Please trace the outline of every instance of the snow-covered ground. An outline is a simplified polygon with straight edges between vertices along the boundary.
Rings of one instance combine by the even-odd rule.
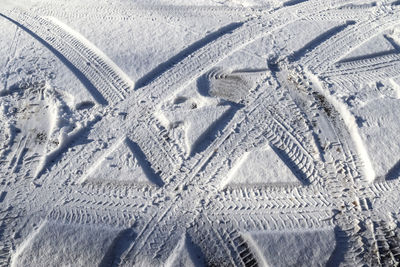
[[[400,196],[400,0],[197,0],[116,0],[0,0],[0,266],[378,266],[394,266],[400,263],[399,200]]]

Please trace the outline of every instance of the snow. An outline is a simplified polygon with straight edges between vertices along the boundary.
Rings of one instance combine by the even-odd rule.
[[[158,181],[152,177],[151,173],[146,173],[147,166],[143,163],[143,159],[139,159],[141,155],[136,155],[134,149],[134,145],[131,140],[125,138],[117,144],[115,148],[110,148],[110,152],[105,155],[104,159],[100,160],[96,165],[92,167],[85,176],[83,176],[82,182],[86,182],[99,183],[104,182],[134,184],[148,184],[157,185]],[[119,175],[114,175],[117,171]]]
[[[198,92],[187,93],[187,88],[172,99],[168,100],[161,105],[155,113],[155,117],[159,120],[162,125],[175,133],[179,138],[184,140],[185,148],[187,155],[193,154],[201,142],[210,137],[210,132],[211,132],[222,123],[223,118],[227,116],[232,109],[232,104],[220,102],[219,99],[201,96]]]
[[[390,80],[392,87],[393,92],[391,96],[397,99],[400,99],[400,76],[396,77],[395,77],[391,79]]]
[[[187,235],[184,235],[175,248],[174,251],[167,260],[165,264],[166,267],[185,266],[195,267],[196,266],[203,266],[204,264],[204,259],[201,258],[201,255],[198,255],[199,253],[193,245],[190,239]]]
[[[354,111],[360,122],[360,131],[363,139],[367,145],[367,149],[373,163],[374,171],[375,169],[377,177],[385,177],[388,173],[397,163],[399,159],[396,155],[400,155],[398,143],[400,141],[398,137],[399,128],[398,119],[398,111],[400,111],[400,102],[396,99],[378,98],[361,107],[355,108]]]
[[[244,186],[249,185],[272,184],[299,184],[299,180],[288,167],[284,162],[270,146],[267,146],[250,152],[246,152],[235,166],[231,170],[225,183],[229,185],[239,185]]]
[[[336,246],[334,230],[332,229],[321,229],[314,231],[301,230],[299,231],[290,231],[286,232],[282,231],[253,232],[247,233],[245,235],[257,252],[261,258],[264,266],[326,266]]]
[[[364,174],[367,180],[371,182],[376,178],[376,174],[371,161],[370,156],[366,148],[365,142],[360,135],[359,130],[358,124],[357,124],[355,116],[351,113],[348,107],[339,100],[323,92],[328,100],[337,110],[341,115],[349,131],[357,150],[359,156],[363,159],[364,169]],[[319,83],[314,77],[313,82],[318,85]]]
[[[55,24],[58,25],[64,29],[69,33],[73,35],[87,47],[90,47],[93,51],[94,49],[95,53],[100,55],[104,62],[116,71],[119,76],[123,79],[126,80],[131,89],[133,89],[134,85],[134,84],[126,73],[125,73],[110,59],[100,50],[94,46],[83,36],[78,32],[76,32],[67,25],[62,22],[59,20],[53,17],[49,17],[46,19],[48,19]]]
[[[367,2],[360,0],[207,0],[193,1],[171,0],[86,0],[2,0],[0,6],[0,266],[254,266],[354,266],[399,265],[396,244],[400,239],[399,223],[400,133],[400,4],[394,0]]]
[[[103,227],[68,225],[61,224],[56,222],[44,222],[25,242],[16,252],[13,257],[11,267],[32,265],[30,266],[71,266],[75,265],[84,266],[98,266],[101,262],[103,258],[119,231],[118,229],[108,229]]]
[[[341,59],[341,61],[345,61],[360,57],[371,56],[378,54],[386,53],[391,51],[395,48],[392,45],[384,35],[379,35],[372,38],[365,43],[361,45]]]

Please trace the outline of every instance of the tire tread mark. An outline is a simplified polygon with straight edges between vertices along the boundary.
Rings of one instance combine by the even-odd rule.
[[[33,34],[48,45],[57,55],[61,55],[66,60],[61,60],[68,66],[72,65],[74,69],[78,70],[80,76],[82,75],[95,87],[91,89],[88,83],[84,83],[98,102],[105,102],[100,98],[104,97],[107,102],[115,103],[125,98],[134,83],[121,74],[121,70],[99,50],[87,41],[81,41],[67,30],[47,19],[35,15],[31,15],[24,11],[14,10],[3,15],[28,31],[28,33]],[[101,95],[99,96],[92,90],[99,90]]]

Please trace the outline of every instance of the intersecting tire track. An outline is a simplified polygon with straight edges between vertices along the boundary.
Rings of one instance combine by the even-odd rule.
[[[349,48],[353,48],[364,40],[368,39],[380,32],[388,28],[397,24],[399,19],[398,14],[390,16],[385,14],[371,21],[365,21],[353,23],[347,26],[347,28],[332,36],[330,42],[324,42],[313,50],[308,54],[299,60],[298,64],[306,66],[309,66],[310,70],[320,73],[324,71],[332,64],[338,61],[343,54],[343,51],[349,51]]]
[[[203,70],[205,68],[204,64],[199,64],[198,60],[204,61],[204,60],[208,61],[211,66],[220,60],[222,54],[224,57],[228,55],[219,51],[219,47],[228,47],[225,45],[221,45],[221,43],[229,43],[231,47],[236,47],[232,44],[235,43],[241,47],[245,45],[242,42],[245,36],[250,35],[250,39],[247,43],[251,42],[255,38],[259,37],[260,33],[256,31],[254,33],[251,27],[263,29],[263,26],[259,25],[257,21],[253,24],[253,26],[240,27],[235,34],[229,34],[217,39],[206,47],[194,52],[192,56],[184,59],[175,66],[168,70],[159,77],[155,78],[153,82],[144,88],[142,88],[136,93],[130,96],[130,98],[135,98],[134,103],[138,103],[142,99],[146,99],[150,92],[153,92],[152,88],[163,88],[164,90],[168,89],[170,91],[174,89],[178,86],[181,87],[191,79],[190,77],[197,76],[198,74],[192,70],[198,70],[200,65]],[[146,110],[146,108],[139,105],[136,110],[135,114],[144,114],[140,111]],[[213,57],[210,53],[212,47],[216,47],[215,51],[221,52],[216,56]],[[185,69],[191,70],[192,74],[182,73],[181,65]],[[182,81],[176,81],[178,74],[182,77],[189,77]],[[162,92],[162,95],[155,95],[152,97],[160,98],[164,95],[168,95],[168,92]],[[129,117],[129,121],[136,121],[136,118]],[[138,144],[141,148],[146,145],[146,143]],[[275,24],[274,27],[279,28],[281,24]],[[233,53],[232,49],[229,48],[228,54]],[[129,128],[133,128],[138,125],[136,123]],[[135,110],[135,107],[130,107],[129,110]],[[163,155],[168,157],[168,153],[164,153]],[[233,40],[229,42],[228,41],[232,36]],[[147,149],[142,149],[146,154]],[[159,155],[159,153],[153,153],[153,155]],[[172,77],[173,77],[172,81],[168,81]],[[272,30],[268,29],[268,33]],[[88,150],[95,150],[95,148],[91,149]],[[234,50],[238,49],[237,46]],[[89,157],[90,153],[87,153]],[[208,53],[204,52],[208,51]]]
[[[351,207],[348,214],[340,215],[337,222],[347,239],[345,242],[349,248],[344,257],[345,264],[360,264],[361,262],[374,265],[382,263],[381,257],[378,250],[373,250],[373,247],[378,247],[373,241],[374,231],[368,228],[362,221],[368,221],[368,215],[356,214],[352,214]],[[370,80],[383,77],[380,72],[382,69],[376,70],[376,73],[371,73],[376,66],[372,64],[364,64],[373,61],[379,61],[382,57],[378,59],[373,59],[359,60],[365,65],[358,64],[359,62],[350,61],[349,63],[345,62],[344,65],[355,65],[356,71],[360,70],[355,77],[349,76],[360,81]],[[325,42],[326,46],[324,43],[311,52],[314,56],[305,57],[304,61],[312,66],[311,70],[318,72],[330,67],[325,64],[319,64],[318,57],[319,51],[328,51],[333,43]],[[370,199],[356,196],[356,188],[349,190],[354,192],[354,199],[356,199],[354,203],[360,205],[358,209],[362,212],[369,213],[370,205]],[[395,24],[390,18],[381,23],[376,27],[370,27],[380,32]],[[345,36],[352,31],[351,37],[357,42],[351,41],[350,43],[360,42],[365,37],[370,38],[370,34],[365,34],[365,30],[359,32],[365,35],[361,38],[350,28]],[[395,64],[384,64],[384,70],[390,74],[397,75],[397,68],[389,68],[397,66]],[[348,175],[352,175],[352,167],[344,172]],[[342,49],[338,43],[334,51],[338,52]],[[355,179],[353,178],[348,186],[353,187]],[[332,38],[339,39],[343,32]],[[336,187],[338,195],[342,194],[340,189]],[[335,60],[328,61],[327,62],[335,63]],[[362,73],[361,70],[367,70],[366,73]],[[349,45],[346,41],[341,44],[344,44]],[[397,54],[390,57],[396,58]],[[350,154],[350,159],[354,156]],[[312,59],[307,61],[308,57]],[[343,75],[341,78],[346,79]],[[356,177],[361,175],[355,174]],[[370,23],[366,23],[366,27]],[[335,188],[334,183],[332,188]],[[368,70],[371,70],[369,74]]]
[[[69,216],[72,217],[74,216]]]
[[[190,59],[191,60],[187,59],[182,60],[185,62],[181,62],[177,65],[184,65],[186,69],[187,68],[194,65],[197,66],[199,65],[204,67],[204,64],[198,64],[198,62],[194,59],[196,58],[192,56]],[[156,79],[149,87],[153,88],[158,86],[156,85],[160,83],[160,82],[163,83],[163,88],[167,88],[171,90],[171,88],[175,88],[175,86],[166,86],[165,83],[167,81],[162,81],[161,82],[159,78],[156,78]],[[135,94],[131,97],[135,97],[136,101],[139,102],[141,98],[142,99],[143,99],[147,96],[149,91],[150,92],[154,90],[150,90],[150,88],[145,88],[148,90],[141,90],[142,92],[144,91],[148,92],[142,95],[139,91],[139,95]],[[283,23],[275,21],[272,25],[273,25],[273,28],[268,30],[268,34],[269,33],[275,29],[280,27],[286,23],[284,18],[283,20],[285,22]],[[178,76],[170,72],[174,70],[172,67],[171,71],[169,70],[161,76],[166,77],[176,77]],[[253,33],[252,30],[250,30],[252,36],[253,34],[254,36],[255,37],[251,37],[249,42],[248,40],[247,43],[252,42],[250,41],[255,39],[253,38],[257,38],[260,36],[258,32],[257,31]],[[248,27],[243,27],[239,29],[238,33],[244,32],[246,36],[246,29],[251,29],[251,26],[246,26]],[[212,58],[211,63],[219,61],[218,57],[209,57],[207,58]],[[200,55],[200,57],[204,55],[202,50],[201,48],[198,52],[197,50],[196,53]],[[311,3],[310,6],[316,6],[321,5],[323,4],[319,2],[317,3]],[[253,24],[257,29],[258,25],[259,22],[256,20]],[[235,42],[241,43],[240,47],[244,46],[244,44],[238,41],[244,39],[241,37],[241,38]],[[144,110],[140,107],[137,114],[141,114],[140,110]],[[192,75],[181,75],[184,77],[189,77]],[[225,56],[226,56],[226,53],[219,53],[221,56],[221,54]],[[222,46],[214,44],[216,45],[213,46],[221,47]],[[153,155],[155,154],[159,155],[159,153],[153,153]],[[224,41],[223,37],[221,42],[225,42]],[[143,149],[146,154],[147,150]],[[177,68],[178,72],[180,72],[179,68]],[[164,153],[164,155],[168,155],[168,153]],[[347,2],[345,1],[337,1],[340,2]],[[210,48],[208,48],[207,51],[210,51]],[[139,146],[143,145],[144,144],[139,144]],[[240,33],[239,36],[241,36],[242,35]],[[82,162],[87,162],[83,160]],[[176,81],[173,82],[176,84]],[[261,25],[261,29],[263,28]],[[198,68],[195,67],[194,69]],[[218,51],[218,49],[215,50]],[[275,16],[278,17],[280,16]],[[91,153],[86,153],[89,154]]]
[[[217,144],[221,144],[223,152],[239,157],[240,149],[232,148],[231,143],[243,143],[242,148],[251,145],[255,140],[259,139],[257,146],[267,142],[283,151],[305,176],[305,181],[312,184],[303,191],[295,187],[279,190],[244,188],[229,188],[222,191],[205,187],[208,191],[204,193],[204,199],[218,192],[217,200],[221,198],[219,214],[205,214],[209,223],[223,219],[232,224],[232,232],[213,230],[219,237],[219,241],[223,244],[228,242],[228,250],[235,252],[231,256],[231,261],[237,265],[254,266],[256,262],[252,253],[245,244],[236,229],[258,230],[283,229],[314,228],[330,226],[334,224],[332,208],[332,200],[340,199],[343,195],[343,187],[335,183],[341,179],[334,179],[327,183],[333,191],[327,192],[318,187],[323,174],[311,153],[311,147],[303,145],[309,143],[302,135],[305,129],[299,130],[291,129],[277,113],[267,110],[263,103],[257,103],[244,117],[236,116],[225,129],[232,129],[234,124],[241,124],[243,128],[249,126],[246,131],[242,131],[238,134],[224,132],[220,140],[215,142],[204,151],[203,155],[197,155],[186,163],[182,157],[173,158],[182,153],[178,147],[165,148],[169,143],[162,140],[168,132],[158,125],[153,118],[148,118],[156,133],[148,127],[142,127],[139,133],[132,138],[142,145],[150,139],[138,140],[147,133],[151,134],[155,149],[144,149],[149,162],[154,162],[166,155],[171,154],[170,161],[188,171],[170,181],[170,185],[161,190],[169,190],[183,182],[191,184],[209,183],[213,186],[218,185],[226,169],[230,167],[230,163],[222,154],[214,151]],[[94,199],[77,196],[70,199],[64,196],[63,200],[70,203],[64,207],[58,205],[47,215],[50,220],[60,220],[66,223],[87,223],[131,226],[135,215],[125,210],[136,208],[140,201],[136,199],[134,204],[123,201],[104,200],[100,202]],[[134,240],[135,250],[130,257],[134,257],[145,247],[158,247],[158,251],[165,250],[165,244],[154,244],[158,237],[165,237],[160,222],[164,228],[172,219],[168,209],[176,210],[180,207],[177,198],[166,202],[160,207],[170,207],[160,215],[155,212],[149,212],[149,224],[141,230],[145,237],[138,245]],[[386,254],[391,254],[390,258],[398,260],[398,248],[392,242],[393,238],[398,238],[396,233],[377,222],[373,222],[374,230],[380,236],[385,236],[384,244],[378,243],[380,261],[385,260]],[[358,242],[367,239],[368,231],[361,231],[354,226],[355,218],[351,215],[347,218],[343,214],[342,227],[347,221],[350,226],[344,230],[345,234],[350,237],[354,249],[365,249],[369,243]],[[116,80],[109,82],[112,89],[122,85],[122,91],[116,93],[123,96],[119,99],[126,98],[128,88],[117,79],[115,75],[110,76]],[[104,89],[104,94],[112,104],[118,102],[118,97],[114,97],[115,93],[108,93],[108,89]],[[270,118],[260,129],[252,128],[251,122],[260,121],[266,118]],[[91,185],[94,197],[107,187]],[[358,175],[356,170],[350,170],[346,174],[352,176],[349,183],[352,185]],[[350,149],[344,151],[350,159],[345,161],[353,163],[357,161]],[[246,205],[246,198],[256,199],[260,202],[259,206]],[[119,205],[123,216],[112,218],[114,208],[118,210]],[[159,76],[148,87],[153,88],[158,84],[164,82]],[[322,192],[320,195],[301,195],[308,190]],[[138,92],[135,96],[140,100],[145,98],[147,93]],[[288,109],[294,114],[301,115],[296,108],[289,105]],[[53,174],[68,165],[61,164],[52,170]],[[353,255],[358,253],[358,259],[365,259],[365,254],[355,250]],[[154,169],[164,170],[169,165],[164,163]],[[189,81],[178,82],[172,79],[171,84],[187,84]],[[98,82],[99,88],[110,88],[103,82]],[[171,68],[165,74],[176,71],[176,75],[182,70]],[[221,162],[211,166],[214,170],[207,169],[210,162]],[[218,206],[213,200],[211,205],[215,205],[212,212],[218,211]],[[169,177],[174,170],[165,172],[164,176]],[[122,256],[121,260],[131,252],[131,248]],[[253,116],[256,112],[263,113],[261,117]],[[104,72],[101,80],[110,77]],[[167,90],[156,96],[168,95]],[[276,211],[266,215],[265,210]],[[89,69],[84,74],[92,75]],[[93,57],[93,53],[89,51],[87,55]],[[104,71],[111,71],[106,66]],[[335,47],[336,43],[327,46]],[[155,229],[150,229],[154,226],[160,226]],[[199,68],[193,68],[193,73]],[[282,195],[289,196],[280,199]],[[148,201],[143,201],[145,207]],[[34,31],[41,32],[41,28]],[[200,172],[204,176],[197,176]],[[89,188],[88,184],[82,188]],[[324,67],[316,69],[321,71]],[[149,238],[150,234],[155,239]],[[210,65],[218,61],[214,60]],[[131,133],[126,134],[129,138]],[[172,148],[176,151],[171,153]],[[313,50],[311,53],[318,53]],[[149,229],[150,233],[145,232]]]
[[[360,173],[360,166],[358,157],[352,153],[351,144],[347,144],[345,140],[350,140],[349,135],[346,131],[337,131],[340,129],[345,129],[343,122],[340,121],[340,117],[335,108],[327,103],[324,103],[325,107],[329,110],[329,117],[336,130],[334,131],[337,139],[337,143],[341,148],[342,159],[337,158],[336,163],[326,165],[327,169],[323,175],[328,178],[324,184],[337,206],[336,215],[333,216],[335,224],[339,227],[341,235],[338,239],[339,244],[346,244],[345,246],[349,248],[343,256],[344,262],[343,264],[352,265],[362,262],[367,262],[373,265],[379,263],[379,254],[372,248],[376,246],[373,240],[374,233],[366,223],[370,217],[371,202],[370,195],[358,195],[359,189],[363,190],[363,177]],[[310,84],[306,81],[300,81],[299,84]],[[350,205],[345,202],[350,202]]]
[[[192,58],[187,62],[184,63],[185,67],[192,65],[199,62],[197,62]],[[170,77],[175,77],[177,76],[171,73],[171,75],[168,70],[163,76]],[[319,3],[314,3],[308,4],[311,6],[315,6],[322,5],[322,3],[321,3],[317,2]],[[276,22],[272,25],[275,27],[279,28],[279,26],[283,23],[278,23]],[[139,102],[138,100],[146,98],[143,95],[142,97],[139,96],[134,98]],[[170,86],[165,86],[165,83],[163,87],[168,88],[170,88]],[[145,90],[148,92],[153,91],[151,90]],[[257,22],[258,24],[257,20],[255,24],[257,27]],[[214,61],[215,63],[215,59],[213,58],[212,62]],[[347,2],[345,1],[337,1],[340,2]],[[224,55],[226,53],[219,53]],[[255,36],[257,36],[257,33],[255,33]],[[199,64],[202,66],[205,64]],[[182,75],[185,77],[188,75]],[[167,153],[163,155],[168,155],[168,153]],[[243,29],[240,30],[243,32]],[[158,153],[153,153],[156,154]],[[335,2],[334,0],[333,2]],[[277,15],[276,17],[278,17]],[[138,113],[140,113],[139,111]]]
[[[314,181],[313,176],[318,171],[308,171],[314,168],[313,159],[311,155],[311,147],[307,147],[309,141],[305,140],[303,136],[304,132],[308,130],[305,125],[295,130],[288,126],[280,116],[277,110],[272,111],[268,110],[270,103],[263,100],[268,99],[267,92],[265,85],[261,85],[264,91],[261,95],[256,95],[254,100],[249,100],[243,110],[239,110],[237,114],[225,128],[233,130],[223,132],[219,139],[214,142],[203,152],[203,156],[197,159],[197,154],[185,164],[183,168],[193,170],[194,175],[200,172],[207,173],[207,175],[203,174],[195,180],[196,176],[192,178],[187,178],[185,182],[194,183],[200,183],[199,179],[205,179],[202,177],[212,177],[216,183],[220,182],[217,177],[225,176],[228,170],[224,167],[227,163],[226,155],[230,155],[229,161],[234,161],[243,153],[235,151],[240,151],[240,146],[245,149],[250,148],[255,145],[260,146],[269,143],[278,147],[296,164],[300,166],[299,168],[310,181]],[[300,122],[303,117],[295,105],[290,104],[286,106],[286,111],[289,110]],[[205,164],[213,167],[213,170],[202,169]],[[241,144],[236,147],[230,144]],[[218,151],[215,151],[214,147],[219,147]],[[262,122],[262,124],[255,123],[253,122]],[[281,99],[280,101],[286,101]]]

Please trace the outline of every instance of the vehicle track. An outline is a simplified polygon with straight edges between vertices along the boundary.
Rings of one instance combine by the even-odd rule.
[[[391,54],[393,55],[379,56],[381,57],[362,59],[340,63],[335,66],[333,66],[325,72],[321,73],[321,77],[328,78],[333,81],[337,83],[344,82],[356,81],[361,83],[365,83],[377,80],[385,79],[399,75],[400,55],[398,54]]]
[[[371,20],[367,20],[357,23],[350,24],[347,28],[333,36],[329,42],[324,42],[318,46],[297,62],[298,65],[308,66],[309,70],[319,73],[324,72],[331,65],[339,61],[343,55],[343,51],[350,51],[370,38],[397,24],[398,19],[396,14],[384,14]],[[324,53],[324,58],[322,58],[322,50]]]
[[[227,54],[220,51],[219,47],[225,47],[229,48],[234,45],[232,43],[228,46],[220,44],[230,40],[226,38],[221,38],[216,40],[206,47],[198,50],[190,57],[186,58],[182,61],[178,63],[177,69],[181,77],[192,77],[195,72],[192,70],[193,74],[189,75],[190,74],[181,73],[181,65],[185,66],[185,69],[191,70],[191,68],[197,69],[199,65],[200,66],[204,66],[204,63],[200,65],[197,59],[196,61],[196,56],[203,60],[210,60],[211,62],[207,64],[215,64],[219,60],[221,60],[220,56],[205,54],[203,50],[210,52],[212,47],[217,47],[215,51],[220,55],[228,56]],[[140,99],[145,99],[148,97],[149,93],[155,91],[150,88],[160,87],[165,88],[170,90],[175,89],[177,85],[184,86],[178,81],[177,83],[176,78],[178,74],[170,73],[176,71],[174,67],[164,73],[161,77],[167,77],[167,80],[163,79],[159,77],[155,80],[148,86],[139,90],[137,94],[134,94],[130,97],[137,99],[134,103],[140,102],[139,98]],[[242,26],[238,31],[238,35],[228,34],[234,36],[236,41],[235,42],[239,45],[236,49],[245,45],[241,41],[243,38],[243,34],[248,34],[246,29],[251,26],[248,26],[244,31]],[[142,115],[148,113],[145,107],[136,107],[124,108],[122,104],[121,110],[131,110],[137,108],[136,114],[140,114]],[[173,84],[169,85],[168,77],[174,77]],[[128,118],[133,115],[129,113],[127,119],[130,121],[136,121],[136,118]],[[260,26],[258,23],[253,23],[256,28]],[[250,37],[258,32],[253,33],[250,29]],[[152,97],[158,99],[164,96],[154,96]],[[251,37],[251,41],[256,37]],[[232,53],[234,51],[230,51],[228,54]],[[133,124],[131,128],[135,128]],[[163,95],[167,95],[165,92]],[[93,150],[97,150],[94,147]],[[89,155],[91,153],[86,153]]]
[[[350,249],[345,252],[343,264],[352,265],[362,262],[367,262],[372,265],[381,264],[379,258],[381,257],[377,251],[372,248],[377,244],[373,242],[375,234],[372,228],[368,226],[368,222],[372,219],[373,196],[366,194],[360,194],[367,186],[363,176],[360,171],[360,164],[358,164],[358,157],[350,151],[354,150],[351,143],[346,143],[346,140],[352,140],[348,137],[349,133],[339,129],[347,129],[341,125],[340,116],[332,105],[330,108],[328,103],[324,103],[325,110],[335,129],[336,141],[341,148],[339,154],[337,150],[326,151],[337,155],[331,157],[336,159],[335,164],[326,164],[328,178],[324,184],[333,200],[337,206],[333,209],[336,213],[332,218],[335,225],[341,229],[341,235],[338,239],[338,242],[342,242],[349,245]],[[300,81],[302,75],[296,75],[298,84],[311,84],[306,81]],[[302,91],[307,93],[307,90]]]
[[[258,93],[249,94],[243,106],[228,123],[220,135],[203,151],[189,158],[185,158],[179,145],[168,140],[168,131],[159,124],[152,114],[155,102],[195,80],[223,58],[258,38],[272,32],[250,20],[247,24],[208,43],[182,59],[136,92],[126,92],[125,99],[137,99],[137,103],[152,95],[155,100],[129,107],[130,103],[119,100],[109,100],[113,107],[106,110],[106,116],[124,117],[111,123],[106,119],[99,121],[87,135],[96,139],[92,144],[79,147],[62,155],[62,160],[36,181],[42,186],[28,191],[35,193],[28,198],[33,199],[43,192],[54,192],[49,196],[43,196],[43,205],[51,204],[51,208],[41,212],[42,219],[55,220],[63,223],[96,224],[131,227],[137,232],[136,238],[124,252],[113,260],[118,266],[138,261],[143,254],[149,256],[157,263],[165,262],[175,243],[183,236],[187,235],[200,246],[210,264],[222,263],[246,266],[256,266],[258,261],[242,236],[241,232],[270,230],[311,229],[338,226],[344,236],[338,238],[338,242],[342,242],[350,247],[344,254],[344,264],[367,262],[374,264],[393,264],[398,262],[397,232],[393,228],[393,224],[372,217],[372,207],[379,208],[383,205],[377,199],[394,188],[386,183],[368,185],[360,171],[359,160],[338,112],[329,104],[325,116],[330,117],[340,151],[325,152],[334,160],[319,164],[321,156],[316,152],[309,125],[310,115],[300,109],[287,91],[294,90],[285,76],[265,77],[259,82]],[[85,171],[102,156],[107,149],[120,139],[110,137],[113,133],[105,133],[107,128],[118,129],[126,126],[131,129],[122,135],[136,143],[155,172],[163,171],[159,174],[165,184],[157,189],[150,186],[126,186],[108,184],[78,183]],[[266,144],[273,146],[281,151],[298,170],[297,175],[308,186],[274,187],[267,185],[259,187],[221,187],[227,172],[243,152]],[[336,38],[344,32],[355,33],[346,29],[324,42],[320,42],[307,47],[299,58],[300,65],[303,61],[312,64],[317,51],[326,48],[335,50]],[[301,4],[296,1],[290,4],[301,6],[323,5],[318,1],[307,1]],[[294,129],[287,120],[287,114],[302,122]],[[364,36],[360,35],[342,45],[354,46]],[[284,27],[291,19],[284,18],[275,28]],[[387,195],[391,203],[398,198],[394,192]],[[268,87],[274,88],[275,99],[269,96]],[[154,88],[162,84],[164,88],[153,94]],[[233,46],[224,50],[218,49],[227,43]],[[281,104],[281,109],[270,109],[273,104]],[[323,65],[315,68],[319,72],[329,65]],[[394,205],[387,210],[398,213]],[[7,261],[11,244],[4,255]],[[77,172],[69,171],[75,163]],[[70,188],[67,193],[61,192],[64,187]],[[63,177],[61,181],[53,178],[58,176]],[[248,200],[257,201],[256,206]],[[55,183],[57,189],[50,187]],[[215,248],[216,254],[210,253]],[[385,16],[382,23],[388,20]],[[85,153],[89,156],[79,156]]]
[[[203,158],[202,163],[197,165],[200,167],[191,167],[192,170],[196,170],[192,176],[194,178],[187,177],[185,184],[193,184],[202,183],[201,180],[194,182],[198,179],[204,179],[201,177],[212,177],[212,179],[208,181],[212,183],[215,181],[217,185],[220,183],[217,178],[227,172],[216,169],[216,165],[211,162],[222,162],[218,157],[212,155],[213,157],[209,159],[207,158]],[[143,232],[138,234],[138,241],[133,244],[128,253],[127,259],[125,261],[129,262],[134,261],[135,258],[138,257],[138,253],[142,250],[146,243],[161,236],[161,234],[157,234],[153,232],[155,225],[160,223],[159,219],[157,221],[152,220],[150,224],[145,228]],[[222,155],[230,155],[230,159],[234,158],[235,152],[231,151],[224,150],[224,143],[218,146],[220,151],[222,149]],[[208,191],[205,186],[205,191],[201,192],[204,197],[197,197],[200,198],[204,198],[206,202]],[[253,104],[258,110],[263,110],[263,104]],[[251,118],[252,112],[244,112],[243,114]],[[192,195],[190,186],[188,192],[181,192],[186,194]],[[257,117],[249,120],[250,122],[259,121]],[[213,190],[213,195],[219,194],[219,190]],[[234,148],[239,151],[243,151],[239,146]],[[164,221],[165,214],[163,214],[159,217]],[[179,206],[183,204],[180,200],[179,202],[175,202]],[[238,142],[231,142],[236,143],[244,144],[243,140]],[[261,97],[257,98],[262,101],[266,98]],[[203,170],[203,165],[207,163],[207,167]],[[189,210],[195,210],[198,208],[186,208]],[[240,126],[246,127],[245,122]],[[169,207],[176,204],[168,204],[168,208]],[[246,138],[250,137],[247,131]],[[171,223],[164,222],[166,225]],[[150,232],[146,231],[151,228]],[[208,168],[208,166],[212,166],[212,168]],[[180,208],[176,208],[176,210],[180,210]],[[207,174],[202,174],[203,171]],[[220,139],[225,140],[224,137]],[[239,139],[241,136],[239,133]],[[201,175],[197,175],[198,172]],[[185,198],[182,196],[183,200]],[[265,102],[264,105],[267,105]],[[193,182],[191,181],[195,179]],[[263,141],[266,142],[267,140]],[[215,152],[211,153],[214,154]]]
[[[186,66],[190,66],[190,64],[195,64],[198,66],[204,66],[204,64],[197,64],[200,63],[195,60],[196,55],[192,55],[194,56],[191,56],[189,61],[189,58],[184,59],[180,64]],[[251,26],[246,27],[242,27],[239,32],[238,37],[242,35],[240,33],[248,31],[247,28],[251,28]],[[172,86],[168,86],[168,82],[162,81],[161,84],[163,84],[162,88],[175,88]],[[176,74],[170,74],[168,70],[163,76],[170,77],[176,77]],[[282,23],[278,23],[277,21],[274,21],[273,26],[279,28]],[[252,25],[256,28],[260,26],[257,21],[253,22],[255,23],[249,24]],[[134,97],[137,99],[143,99],[146,97],[143,97],[135,95]],[[202,49],[201,49],[194,54],[198,54],[202,55]],[[185,73],[180,73],[184,77],[190,77],[190,75],[185,75]],[[224,47],[224,45],[222,45],[217,42],[218,46],[214,44],[214,46]],[[152,92],[151,88],[146,88],[147,93],[148,92]],[[227,56],[227,53],[221,52],[221,53],[218,54],[222,55]],[[258,36],[257,30],[254,34],[253,32],[252,35],[257,36]],[[157,86],[157,81],[154,82],[155,86],[152,86],[153,88]],[[250,42],[255,38],[256,37],[251,37]],[[312,4],[309,5],[321,5],[321,3],[317,4]],[[214,58],[211,62],[216,62]],[[283,19],[284,24],[286,20],[287,19]],[[243,47],[242,43],[239,47]],[[215,51],[219,51],[218,47]],[[228,53],[232,53],[233,51],[232,50]],[[141,115],[141,112],[136,113]],[[222,39],[222,42],[224,42],[224,39]],[[132,102],[130,101],[125,101],[128,102]],[[262,30],[262,26],[261,24],[261,28]],[[208,49],[206,50],[210,50],[212,49]],[[239,40],[242,39],[241,37]],[[251,29],[250,32],[252,32]],[[232,46],[232,44],[229,45]],[[343,1],[338,1],[341,2]],[[244,28],[246,29],[241,29]]]
[[[76,75],[88,89],[100,104],[110,103],[112,105],[123,99],[127,96],[129,90],[133,90],[133,83],[112,61],[93,45],[64,24],[53,18],[47,19],[18,10],[12,10],[11,12],[3,11],[2,16],[15,23],[17,26],[22,27],[56,54]]]

